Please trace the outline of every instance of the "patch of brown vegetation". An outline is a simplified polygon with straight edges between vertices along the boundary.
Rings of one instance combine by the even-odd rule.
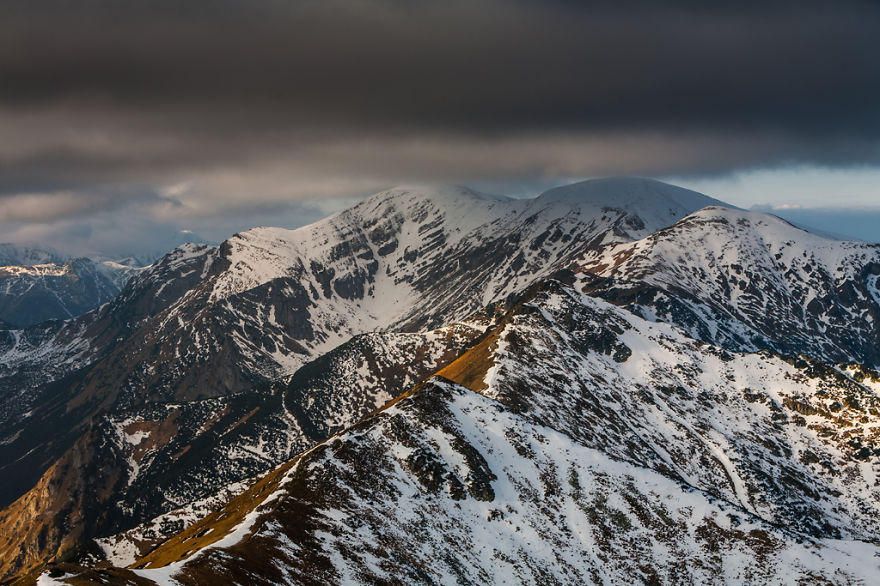
[[[140,432],[146,434],[141,441],[132,447],[131,456],[139,464],[144,456],[162,448],[172,441],[177,435],[179,431],[178,421],[180,414],[179,410],[173,410],[167,417],[157,420],[140,420],[132,421],[123,427],[122,431],[130,436]]]
[[[475,345],[445,367],[436,372],[436,374],[461,385],[475,392],[479,392],[487,388],[485,381],[486,373],[494,364],[494,355],[497,348],[499,338],[504,329],[502,325],[493,330]]]
[[[583,263],[578,267],[585,272],[594,275],[607,275],[613,273],[622,265],[626,262],[635,254],[636,250],[634,247],[629,247],[622,250],[615,252],[610,262],[602,262],[597,260],[590,263]]]
[[[60,563],[51,566],[45,573],[62,583],[74,586],[156,586],[153,581],[139,576],[127,569],[109,567],[101,568],[88,568],[74,564]],[[41,572],[36,572],[29,575],[18,578],[9,586],[34,586]]]
[[[34,487],[0,513],[0,581],[37,570],[49,562],[63,560],[77,551],[89,537],[88,531],[99,524],[103,510],[100,504],[107,501],[119,484],[125,481],[125,469],[121,463],[113,461],[100,462],[95,460],[95,431],[89,431],[80,440],[46,471]]]
[[[154,550],[134,563],[131,568],[153,568],[162,567],[184,559],[196,551],[212,545],[233,531],[244,519],[247,515],[261,505],[269,495],[278,488],[285,474],[294,466],[298,459],[294,459],[283,464],[262,478],[247,490],[231,500],[226,506],[200,520],[182,532],[169,539]]]

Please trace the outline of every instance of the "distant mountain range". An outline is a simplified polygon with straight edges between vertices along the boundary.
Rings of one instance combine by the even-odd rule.
[[[78,317],[0,332],[0,576],[98,584],[547,583],[873,583],[880,575],[880,246],[813,235],[772,215],[744,211],[697,193],[648,179],[612,178],[559,187],[528,201],[488,195],[460,187],[403,186],[382,192],[334,216],[300,229],[254,228],[215,246],[188,243],[127,278],[121,292]],[[71,263],[30,252],[33,267]]]
[[[84,256],[71,256],[48,247],[7,243],[0,243],[0,328],[19,328],[31,326],[45,321],[71,319],[95,308],[115,297],[131,277],[165,255],[164,251],[117,258],[110,258],[103,254]],[[181,232],[173,242],[181,244],[208,244],[205,240],[191,232]]]
[[[0,243],[0,327],[17,328],[32,326],[45,321],[71,319],[89,311],[107,302],[117,295],[129,279],[151,263],[153,259],[128,258],[113,260],[100,258],[70,257],[51,249],[5,243]]]

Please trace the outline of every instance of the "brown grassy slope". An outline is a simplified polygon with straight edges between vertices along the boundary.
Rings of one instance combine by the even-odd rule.
[[[474,346],[463,353],[456,359],[446,366],[434,373],[477,392],[484,391],[487,387],[485,380],[486,374],[493,364],[494,353],[497,347],[500,334],[503,329],[503,326],[495,328]]]
[[[150,553],[134,563],[131,568],[155,568],[164,566],[184,559],[196,551],[212,545],[233,531],[245,518],[248,514],[258,508],[280,485],[285,475],[295,464],[301,456],[300,456],[281,465],[266,475],[244,492],[234,498],[223,508],[210,514],[168,540]]]
[[[0,580],[9,580],[14,576],[31,572],[52,561],[61,561],[78,550],[79,545],[90,537],[87,533],[87,526],[97,524],[103,514],[98,503],[105,502],[125,480],[124,463],[113,461],[95,461],[94,454],[95,431],[89,431],[69,450],[45,472],[36,485],[0,513]]]

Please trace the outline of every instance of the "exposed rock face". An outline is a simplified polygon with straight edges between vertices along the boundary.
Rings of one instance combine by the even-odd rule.
[[[389,190],[321,222],[296,230],[257,227],[216,246],[186,244],[139,274],[111,302],[74,320],[0,332],[0,506],[0,523],[16,529],[0,540],[0,575],[38,568],[46,561],[75,560],[90,566],[103,557],[119,567],[135,562],[144,572],[64,566],[81,580],[144,581],[174,574],[183,583],[215,583],[221,575],[251,582],[379,581],[483,583],[506,575],[523,582],[670,582],[807,580],[856,581],[870,575],[878,534],[878,342],[880,249],[815,237],[773,217],[734,210],[700,194],[647,180],[614,178],[551,190],[535,200],[510,200],[458,188]]]

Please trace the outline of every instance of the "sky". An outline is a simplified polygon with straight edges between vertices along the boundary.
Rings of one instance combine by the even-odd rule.
[[[301,226],[393,184],[421,182],[468,184],[522,197],[579,178],[615,175],[655,176],[739,205],[800,217],[826,231],[880,241],[880,171],[880,2],[847,0],[700,2],[696,0],[575,2],[570,0],[149,0],[3,0],[0,13],[0,240],[43,243],[73,254],[129,255],[159,252],[194,234],[213,241],[254,225]]]

